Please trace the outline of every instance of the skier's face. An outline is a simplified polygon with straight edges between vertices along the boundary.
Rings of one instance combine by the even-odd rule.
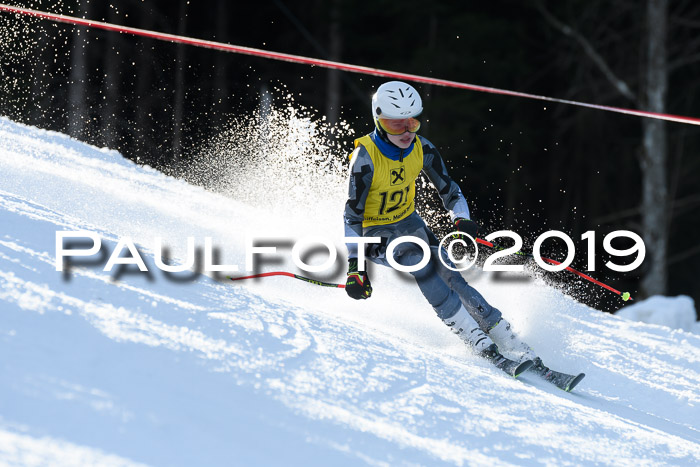
[[[414,139],[416,133],[407,131],[399,135],[395,135],[387,134],[388,138],[393,144],[402,149],[406,149],[410,146]]]

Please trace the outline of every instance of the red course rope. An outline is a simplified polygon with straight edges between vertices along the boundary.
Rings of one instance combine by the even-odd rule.
[[[700,119],[670,114],[666,114],[593,104],[483,86],[379,69],[270,51],[233,45],[130,27],[58,14],[0,4],[0,11],[30,16],[65,23],[130,34],[160,40],[271,59],[358,73],[435,85],[544,101],[566,104],[624,114],[690,124],[695,125],[700,125]]]

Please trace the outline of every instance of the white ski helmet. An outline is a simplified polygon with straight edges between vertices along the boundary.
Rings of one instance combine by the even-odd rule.
[[[380,117],[384,118],[399,119],[415,117],[421,114],[422,110],[422,101],[417,91],[410,85],[406,83],[398,81],[392,81],[381,84],[372,98],[372,112],[375,120]]]

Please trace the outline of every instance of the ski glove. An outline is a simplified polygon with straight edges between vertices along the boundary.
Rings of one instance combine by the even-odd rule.
[[[346,293],[352,298],[356,300],[369,298],[371,296],[372,290],[371,284],[367,274],[365,271],[358,271],[358,262],[357,258],[348,258],[349,266],[345,289]]]
[[[480,228],[478,224],[470,219],[462,218],[456,218],[454,222],[456,229],[469,235],[473,238],[476,239]]]

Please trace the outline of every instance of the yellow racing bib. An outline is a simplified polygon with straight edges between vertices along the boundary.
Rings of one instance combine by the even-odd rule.
[[[414,212],[415,182],[423,167],[423,148],[417,136],[411,152],[405,156],[402,161],[395,161],[383,155],[368,134],[354,141],[356,149],[360,144],[367,150],[373,162],[374,170],[372,182],[365,205],[363,227],[395,223],[405,218]]]

